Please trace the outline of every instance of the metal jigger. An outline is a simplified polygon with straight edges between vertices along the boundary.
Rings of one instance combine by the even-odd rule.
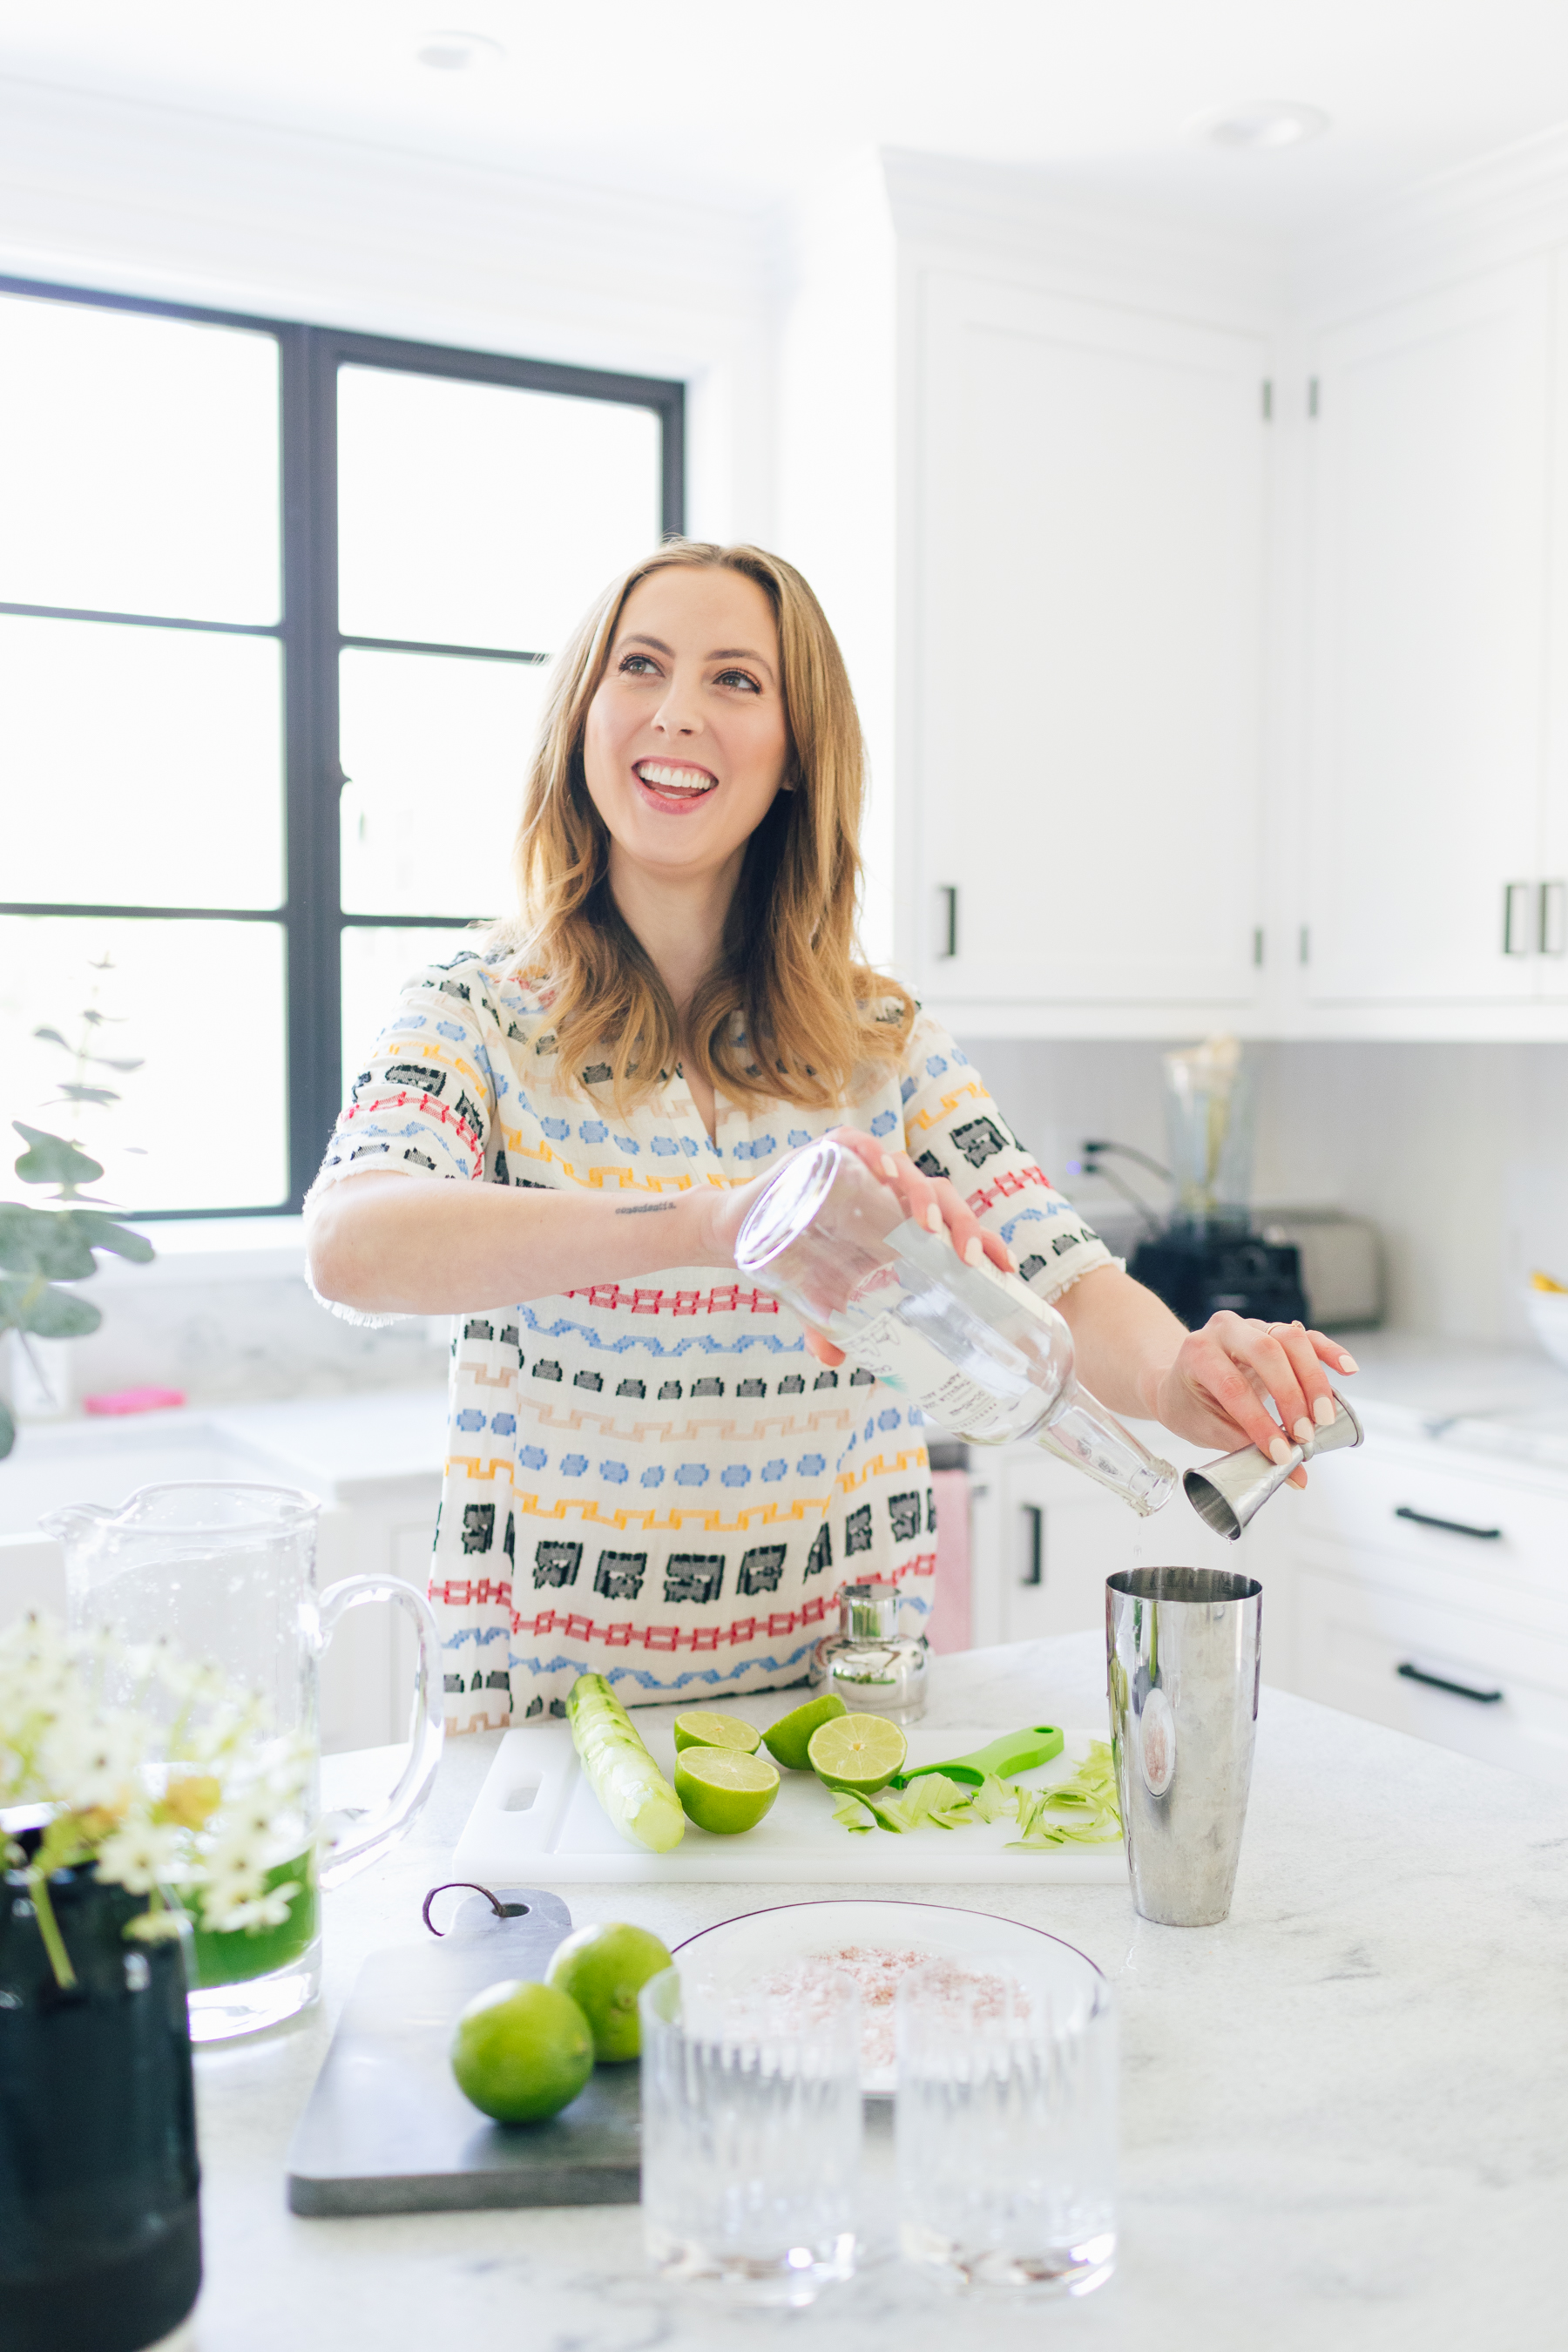
[[[1361,1423],[1349,1404],[1335,1392],[1336,1419],[1304,1443],[1294,1444],[1285,1461],[1276,1464],[1253,1445],[1184,1474],[1184,1488],[1194,1508],[1212,1531],[1235,1541],[1262,1507],[1289,1477],[1298,1465],[1320,1454],[1362,1444],[1364,1433]]]

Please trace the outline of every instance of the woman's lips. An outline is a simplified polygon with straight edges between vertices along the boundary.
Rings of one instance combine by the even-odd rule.
[[[665,813],[679,813],[697,805],[716,788],[718,779],[707,770],[689,763],[642,760],[634,766],[633,772],[647,803]]]

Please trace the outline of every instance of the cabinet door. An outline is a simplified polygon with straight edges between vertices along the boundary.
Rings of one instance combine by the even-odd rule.
[[[1076,1472],[1036,1450],[1009,1459],[1002,1479],[997,1551],[1002,1587],[1003,1639],[1011,1641],[1104,1629],[1106,1578],[1133,1565],[1133,1540],[1141,1523],[1123,1503]]]
[[[1307,990],[1315,1003],[1482,1002],[1529,997],[1538,985],[1534,935],[1544,728],[1549,499],[1550,266],[1545,258],[1520,264],[1324,335],[1314,357],[1318,413],[1311,441],[1313,577],[1307,828],[1310,845]],[[1509,885],[1515,885],[1511,936],[1505,936]]]
[[[1258,340],[1114,308],[937,273],[923,285],[917,550],[920,582],[912,656],[918,887],[912,961],[941,1003],[1249,1003],[1256,994],[1264,562],[1265,348]]]

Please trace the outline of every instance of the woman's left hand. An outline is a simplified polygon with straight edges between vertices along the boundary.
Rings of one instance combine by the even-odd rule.
[[[1300,1443],[1334,1420],[1336,1409],[1325,1367],[1348,1376],[1357,1369],[1353,1359],[1334,1340],[1299,1323],[1269,1324],[1222,1311],[1184,1339],[1172,1363],[1152,1380],[1150,1411],[1167,1430],[1195,1442],[1231,1451],[1250,1443],[1278,1464],[1287,1457],[1292,1442]],[[1305,1471],[1299,1466],[1289,1483],[1305,1485]],[[1279,1420],[1269,1414],[1264,1397],[1272,1399]]]

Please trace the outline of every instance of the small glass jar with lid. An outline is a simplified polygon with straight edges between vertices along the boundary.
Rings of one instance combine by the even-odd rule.
[[[851,1713],[878,1714],[900,1724],[913,1721],[924,1712],[930,1654],[924,1635],[910,1636],[899,1631],[900,1598],[897,1584],[880,1579],[845,1585],[839,1596],[839,1629],[818,1643],[813,1655],[809,1680],[814,1690],[838,1695]]]

